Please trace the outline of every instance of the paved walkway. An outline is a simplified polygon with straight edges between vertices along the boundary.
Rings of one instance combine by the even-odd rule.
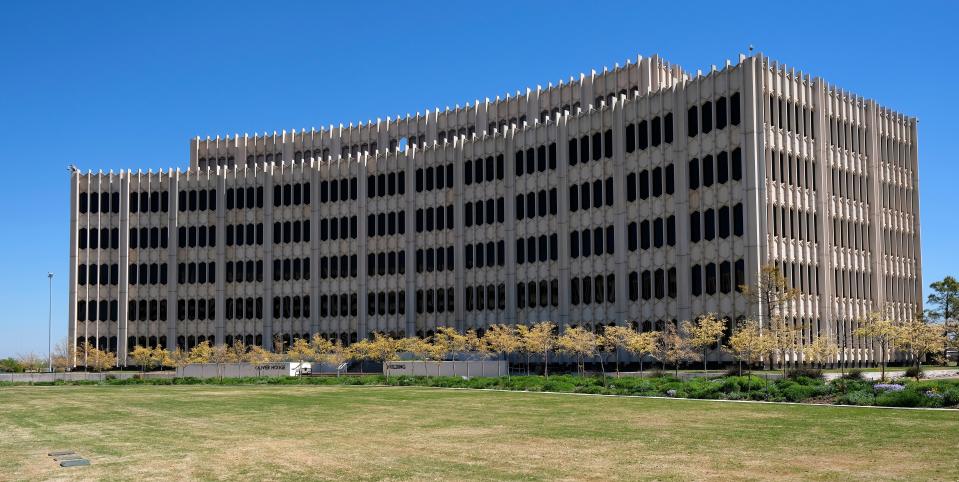
[[[954,369],[937,369],[924,371],[924,378],[930,379],[933,378],[942,378],[959,377],[959,370]],[[869,380],[879,380],[881,376],[881,372],[877,371],[862,371],[862,378]],[[893,370],[887,369],[886,374],[886,379],[902,378],[905,374],[905,370]],[[824,373],[825,380],[833,380],[841,377],[842,373]]]

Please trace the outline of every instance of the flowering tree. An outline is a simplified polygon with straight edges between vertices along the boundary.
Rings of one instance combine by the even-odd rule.
[[[643,358],[653,354],[656,350],[656,342],[659,336],[659,332],[655,331],[643,332],[639,332],[631,331],[626,340],[625,349],[637,357],[640,363],[640,372],[643,372]]]
[[[508,380],[510,379],[509,360],[509,356],[519,350],[521,343],[515,328],[507,325],[496,324],[491,326],[485,333],[483,338],[487,347],[490,352],[495,353],[503,357],[507,363],[507,372]]]
[[[908,352],[916,368],[916,380],[921,376],[921,361],[929,354],[943,350],[946,341],[943,325],[930,324],[918,316],[898,326],[896,343]]]
[[[548,380],[548,359],[549,352],[554,349],[556,341],[556,334],[555,336],[556,325],[550,321],[544,321],[534,325],[529,331],[527,335],[526,342],[529,350],[533,353],[537,353],[543,355],[545,376]]]
[[[881,379],[885,380],[885,371],[887,363],[889,351],[896,349],[900,342],[900,330],[893,321],[883,316],[878,312],[870,312],[865,319],[861,320],[859,326],[853,333],[857,336],[868,338],[878,345],[880,351]]]
[[[769,350],[769,341],[765,334],[762,330],[759,321],[752,319],[746,319],[739,324],[730,339],[729,344],[726,348],[735,358],[740,361],[740,375],[742,362],[746,363],[747,369],[751,371],[751,367],[759,360],[761,356]]]
[[[580,376],[585,375],[584,359],[594,355],[597,351],[597,336],[592,332],[579,327],[572,327],[566,326],[563,332],[556,340],[556,347],[559,352],[575,358],[577,362],[577,371]]]
[[[708,376],[707,356],[709,348],[715,345],[718,345],[726,328],[726,322],[713,313],[709,313],[699,317],[695,322],[683,321],[683,329],[689,336],[689,342],[692,347],[702,350],[704,373]]]

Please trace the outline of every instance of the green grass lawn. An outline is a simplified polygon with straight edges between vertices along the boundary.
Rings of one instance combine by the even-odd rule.
[[[827,479],[831,480],[956,479],[959,475],[959,412],[821,406],[733,403],[399,387],[260,386],[73,386],[0,388],[0,480],[68,478],[99,479],[275,479],[298,480],[333,479],[677,479]],[[59,468],[45,453],[61,449],[72,449],[92,460],[91,467]]]

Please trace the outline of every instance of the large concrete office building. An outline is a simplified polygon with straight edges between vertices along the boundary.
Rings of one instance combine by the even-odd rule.
[[[757,54],[693,75],[654,56],[561,82],[456,108],[327,129],[191,140],[189,169],[156,172],[74,173],[71,179],[69,337],[76,342],[87,340],[118,352],[121,365],[135,344],[189,348],[202,341],[272,345],[316,334],[351,342],[378,330],[398,336],[428,336],[440,325],[481,329],[493,323],[528,323],[542,320],[587,327],[625,323],[645,331],[711,311],[734,320],[760,313],[735,287],[755,282],[763,265],[775,264],[801,293],[790,318],[809,341],[820,334],[835,339],[850,362],[869,362],[873,355],[867,342],[852,335],[856,322],[870,310],[886,309],[903,319],[921,305],[916,120]]]

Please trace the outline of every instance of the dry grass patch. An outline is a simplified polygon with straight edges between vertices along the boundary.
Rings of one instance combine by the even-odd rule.
[[[959,470],[954,455],[959,447],[959,419],[954,412],[883,410],[864,408],[716,403],[705,401],[664,400],[411,388],[290,386],[119,386],[115,387],[19,387],[0,389],[0,478],[36,480],[61,478],[118,479],[266,479],[443,480],[467,478],[549,480],[663,479],[954,479]],[[52,464],[45,452],[70,448],[93,460],[89,468],[61,469]]]

